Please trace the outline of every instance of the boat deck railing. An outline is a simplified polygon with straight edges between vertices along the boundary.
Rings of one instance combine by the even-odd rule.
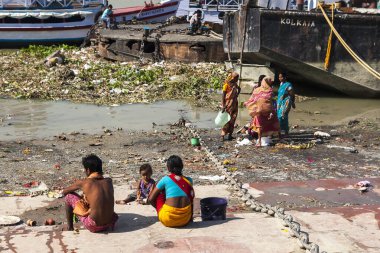
[[[213,9],[221,11],[226,10],[237,10],[241,8],[239,7],[243,4],[244,0],[202,0],[204,1],[199,1],[198,4],[200,8],[208,10],[212,10]]]
[[[5,8],[18,8],[16,7],[25,8],[32,8],[36,7],[45,8],[52,7],[52,6],[65,8],[73,6],[79,6],[100,5],[104,5],[106,4],[106,0],[0,0],[0,9]]]

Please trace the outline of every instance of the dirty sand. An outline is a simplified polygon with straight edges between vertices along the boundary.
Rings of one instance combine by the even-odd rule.
[[[199,179],[199,176],[220,175],[220,173],[208,159],[201,147],[192,147],[189,140],[191,136],[183,126],[171,125],[145,131],[128,131],[120,129],[106,129],[96,135],[74,132],[48,138],[25,141],[4,141],[0,143],[0,154],[2,173],[0,188],[3,196],[8,196],[4,191],[23,192],[28,196],[28,188],[22,185],[35,181],[43,182],[53,191],[69,185],[76,179],[84,176],[80,158],[90,153],[95,153],[103,159],[105,174],[113,179],[115,185],[128,185],[132,190],[139,178],[138,169],[142,163],[150,163],[154,169],[153,178],[158,179],[166,174],[165,159],[175,153],[184,159],[186,175],[193,177],[195,185],[208,185],[222,182]],[[379,120],[361,118],[338,127],[298,128],[292,129],[290,137],[284,140],[282,144],[291,144],[295,147],[300,144],[304,144],[316,139],[312,134],[317,130],[330,133],[332,137],[310,148],[305,149],[283,148],[276,146],[259,148],[252,146],[235,147],[236,141],[222,142],[219,137],[219,131],[215,129],[199,129],[201,136],[221,160],[228,160],[230,164],[225,166],[238,173],[238,177],[243,183],[277,181],[292,181],[331,178],[367,178],[380,176],[379,137]],[[24,219],[35,218],[40,225],[47,217],[54,217],[58,223],[64,222],[64,205],[58,200],[50,203],[48,207],[27,212],[20,217]],[[337,148],[328,149],[328,145],[354,147],[359,153],[353,153]],[[240,207],[236,199],[231,211],[239,212],[247,210]],[[302,207],[313,207],[317,203],[310,202],[302,205]],[[339,205],[342,203],[329,203],[325,207]],[[295,207],[286,203],[280,203],[285,207]],[[275,144],[279,141],[274,139]]]

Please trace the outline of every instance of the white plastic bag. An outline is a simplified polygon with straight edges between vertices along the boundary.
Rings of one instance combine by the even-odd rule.
[[[269,137],[261,137],[261,146],[270,146],[270,145],[272,142],[271,138]],[[257,144],[259,144],[259,138],[257,141]]]

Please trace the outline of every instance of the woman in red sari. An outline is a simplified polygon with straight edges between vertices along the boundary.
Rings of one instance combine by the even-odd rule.
[[[243,104],[248,108],[248,110],[252,119],[250,128],[254,131],[258,133],[258,146],[261,146],[261,137],[266,136],[270,136],[275,134],[279,134],[279,123],[276,114],[276,109],[273,105],[273,91],[272,87],[273,81],[268,76],[261,81],[261,86],[257,88],[253,91],[252,95],[248,101]]]
[[[238,97],[240,93],[240,88],[237,83],[239,78],[239,74],[233,71],[227,78],[223,86],[222,105],[222,112],[226,111],[231,117],[230,121],[223,126],[221,134],[222,135],[222,139],[224,142],[224,136],[228,134],[227,140],[231,140],[233,139],[232,135],[234,130],[235,123],[238,113]]]

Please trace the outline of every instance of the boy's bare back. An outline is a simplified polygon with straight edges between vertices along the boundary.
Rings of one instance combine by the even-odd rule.
[[[90,207],[90,216],[96,223],[96,225],[100,226],[109,224],[112,222],[114,213],[114,191],[112,181],[112,179],[108,178],[87,178],[82,181],[82,190],[85,195]]]

